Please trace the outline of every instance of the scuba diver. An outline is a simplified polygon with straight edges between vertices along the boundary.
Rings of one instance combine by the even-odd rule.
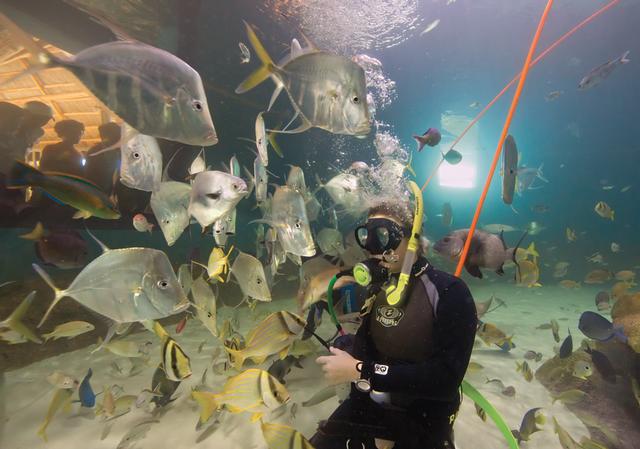
[[[329,292],[340,289],[355,282],[368,288],[367,299],[360,311],[362,322],[355,335],[339,337],[330,349],[331,355],[318,357],[316,361],[321,365],[326,379],[331,384],[352,383],[350,395],[327,420],[320,423],[317,431],[310,441],[315,449],[430,449],[453,448],[453,424],[461,402],[460,388],[471,356],[477,324],[475,305],[470,291],[461,279],[436,269],[423,257],[420,242],[422,204],[419,189],[410,186],[415,194],[416,204],[413,219],[408,204],[383,202],[370,209],[366,223],[355,230],[357,243],[373,257],[356,265],[351,273],[343,272],[330,283]],[[335,324],[339,328],[330,293],[328,304]]]

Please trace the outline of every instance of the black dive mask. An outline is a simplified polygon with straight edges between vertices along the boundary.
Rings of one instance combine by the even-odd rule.
[[[400,244],[405,233],[402,227],[392,220],[384,218],[370,218],[365,225],[358,226],[355,230],[355,235],[358,245],[373,255],[381,255],[388,251],[396,249]]]

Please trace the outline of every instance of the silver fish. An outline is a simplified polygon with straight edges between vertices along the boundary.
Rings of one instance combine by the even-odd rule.
[[[191,192],[191,188],[188,184],[172,181],[160,183],[159,188],[151,193],[150,206],[153,212],[168,245],[171,246],[175,243],[189,223],[188,203]]]
[[[147,419],[137,423],[123,436],[118,445],[115,449],[130,449],[134,447],[138,441],[144,438],[150,429],[153,424],[161,422],[158,420]]]
[[[199,277],[193,283],[191,291],[196,307],[196,316],[211,333],[212,335],[217,337],[218,335],[216,316],[216,298],[208,283],[203,278]]]
[[[245,297],[253,298],[257,300],[267,302],[271,301],[271,293],[267,284],[263,266],[256,258],[248,254],[240,252],[234,261],[230,271],[235,277]]]
[[[228,232],[228,227],[229,223],[226,219],[226,217],[222,217],[214,222],[213,227],[213,234],[215,241],[218,246],[224,246],[226,245],[229,233]]]
[[[188,170],[189,175],[194,176],[198,173],[206,170],[206,163],[204,159],[204,149],[203,147],[196,157],[192,162]]]
[[[66,60],[42,51],[41,60],[46,60],[46,67],[63,67],[70,71],[94,94],[107,106],[131,126],[141,133],[191,145],[207,146],[216,144],[218,140],[209,109],[201,78],[195,70],[179,58],[163,50],[137,42],[115,41],[90,47]]]
[[[267,198],[268,176],[266,168],[262,161],[260,157],[256,157],[254,161],[254,173],[255,195],[256,201],[259,205],[265,202]]]
[[[155,190],[160,184],[162,175],[162,154],[155,138],[147,135],[137,134],[121,146],[120,181],[126,186],[134,189],[151,192]]]
[[[308,219],[311,222],[317,220],[319,216],[322,211],[322,205],[318,200],[313,192],[307,191],[303,196]]]
[[[363,195],[358,176],[347,173],[342,173],[337,175],[330,180],[323,186],[334,202],[335,203],[342,206],[351,213],[358,214],[368,207],[363,200]]]
[[[342,235],[338,230],[331,228],[322,228],[316,238],[319,247],[323,254],[331,256],[338,256],[345,251]]]
[[[37,265],[33,263],[33,267],[54,292],[56,296],[37,327],[41,327],[57,303],[63,298],[68,296],[90,309],[119,323],[123,323],[159,319],[184,311],[189,306],[189,302],[180,285],[166,254],[159,250],[148,248],[138,248],[108,249],[103,246],[104,252],[90,263],[78,274],[69,287],[63,290],[57,288],[50,277]]]
[[[268,147],[267,135],[264,120],[262,116],[263,112],[261,112],[256,116],[255,129],[255,137],[256,147],[258,152],[258,156],[265,167],[268,166]]]
[[[237,87],[236,93],[245,93],[270,77],[276,80],[277,88],[272,96],[271,105],[282,89],[286,91],[302,123],[299,127],[284,132],[291,133],[302,132],[312,127],[317,127],[333,133],[366,136],[370,130],[370,119],[366,97],[365,72],[360,66],[351,60],[341,56],[319,51],[307,52],[288,59],[283,66],[276,65],[271,59],[251,27],[245,23],[250,42],[263,65],[246,80]]]
[[[247,184],[243,179],[221,171],[205,171],[197,174],[193,182],[188,209],[190,215],[194,217],[203,228],[209,226],[232,210],[237,204],[247,193]]]
[[[309,257],[315,255],[316,252],[306,212],[306,208],[301,194],[286,186],[282,186],[277,188],[273,196],[272,201],[271,212],[268,221],[277,231],[279,241],[286,252],[300,256]]]
[[[304,173],[301,167],[290,165],[290,169],[286,181],[286,185],[290,187],[294,190],[304,195],[307,189],[305,180]]]
[[[191,264],[183,264],[179,266],[177,275],[178,281],[185,295],[189,294],[191,290],[193,282],[191,270]]]

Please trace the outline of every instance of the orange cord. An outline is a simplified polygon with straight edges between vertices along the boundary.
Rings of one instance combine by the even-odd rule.
[[[559,38],[542,52],[531,62],[530,67],[534,66],[559,45],[581,28],[586,25],[598,16],[618,3],[621,0],[613,0],[598,10],[578,24]],[[452,144],[450,148],[453,149],[467,133],[504,94],[519,78],[522,73],[518,73],[478,114],[467,126]],[[441,165],[444,159],[442,159],[437,165],[432,173],[422,187],[421,190],[424,191]]]
[[[483,190],[477,205],[476,209],[465,243],[462,253],[455,272],[455,276],[460,276],[461,272],[466,260],[474,233],[494,174],[502,151],[503,144],[505,140],[519,101],[531,65],[530,64],[536,47],[550,11],[554,0],[549,0],[544,10],[523,66],[519,82],[506,119],[503,128],[492,162]]]

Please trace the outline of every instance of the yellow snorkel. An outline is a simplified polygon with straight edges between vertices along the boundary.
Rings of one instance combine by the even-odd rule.
[[[417,184],[413,181],[408,181],[407,184],[414,196],[414,218],[410,236],[400,275],[396,284],[388,286],[385,290],[387,303],[391,306],[399,306],[404,299],[406,288],[409,283],[412,268],[417,259],[417,254],[420,243],[420,236],[422,228],[423,204],[422,193]]]

